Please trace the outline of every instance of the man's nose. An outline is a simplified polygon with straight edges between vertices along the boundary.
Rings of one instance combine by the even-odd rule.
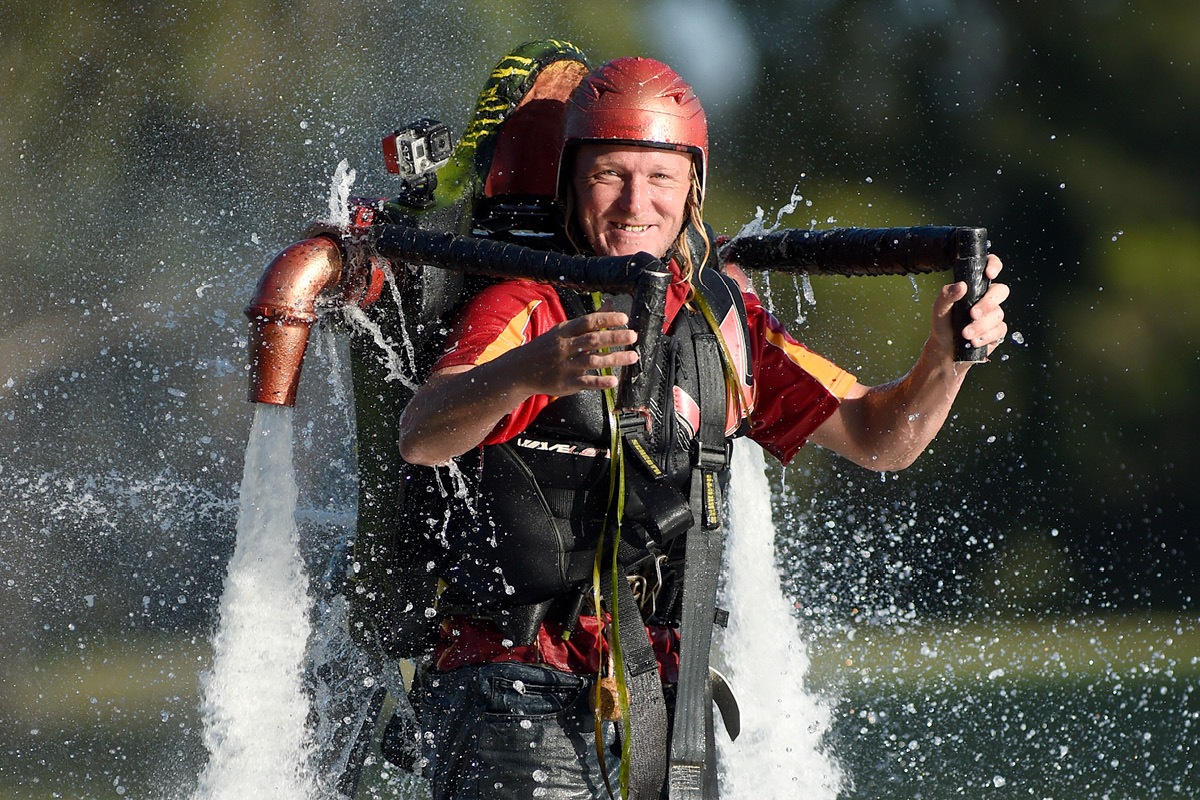
[[[640,212],[645,206],[647,199],[647,188],[644,180],[635,176],[627,179],[622,187],[621,200],[622,208],[631,213]]]

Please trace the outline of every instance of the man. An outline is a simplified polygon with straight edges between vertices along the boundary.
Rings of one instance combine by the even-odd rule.
[[[930,336],[909,373],[886,385],[870,387],[793,341],[753,295],[707,265],[714,247],[700,216],[708,165],[706,118],[697,98],[677,74],[656,60],[616,59],[589,73],[571,97],[564,125],[559,185],[567,236],[582,252],[609,257],[650,252],[671,271],[663,345],[648,365],[655,388],[640,421],[604,399],[637,357],[622,297],[603,302],[545,285],[512,280],[485,289],[465,307],[435,370],[407,407],[401,421],[400,452],[411,463],[437,466],[472,450],[481,453],[479,518],[450,532],[447,605],[453,611],[443,628],[422,711],[431,740],[434,797],[597,797],[617,781],[616,727],[595,722],[595,684],[634,673],[613,660],[614,641],[641,642],[609,619],[628,587],[597,578],[602,556],[615,558],[634,591],[668,694],[691,657],[679,655],[711,632],[686,619],[696,588],[691,549],[715,528],[713,502],[727,438],[745,433],[785,462],[808,440],[875,470],[907,467],[938,433],[969,369],[954,362],[954,343],[960,336],[990,350],[1007,334],[1001,306],[1009,290],[994,282],[961,332],[951,329],[950,306],[968,291],[963,283],[944,287],[934,302]],[[637,716],[642,689],[619,690],[613,716]],[[658,794],[652,765],[649,779],[631,792],[645,798]],[[985,272],[994,279],[1003,265],[990,255]],[[711,763],[702,783],[712,786]]]

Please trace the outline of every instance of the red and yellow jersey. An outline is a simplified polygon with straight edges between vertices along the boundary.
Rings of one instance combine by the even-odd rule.
[[[752,292],[744,292],[750,341],[745,342],[734,311],[719,326],[738,375],[751,375],[751,383],[742,387],[752,422],[750,437],[786,464],[806,441],[810,434],[834,412],[856,381],[855,377],[795,341]],[[557,292],[553,286],[525,281],[507,281],[485,288],[465,306],[448,340],[446,349],[435,368],[483,364],[529,341],[568,319]],[[536,395],[522,403],[501,421],[482,444],[502,443],[523,432],[554,397]],[[676,418],[694,432],[699,420],[699,407],[694,399],[678,388],[674,394]],[[688,297],[688,285],[677,281],[668,292],[664,330],[668,330]],[[741,425],[736,404],[731,400],[726,429],[731,434]]]
[[[734,307],[718,323],[736,374],[751,377],[741,388],[749,409],[743,409],[731,398],[726,423],[726,434],[733,434],[742,424],[741,412],[750,411],[750,437],[786,464],[818,426],[833,413],[857,379],[795,341],[752,293],[743,292],[748,324],[743,328]],[[507,281],[486,288],[464,307],[435,369],[465,365],[478,366],[528,342],[569,318],[554,287],[526,281]],[[543,623],[533,644],[515,647],[491,621],[456,617],[445,622],[435,652],[437,668],[444,670],[482,661],[517,661],[543,664],[578,674],[595,674],[607,646],[593,617],[581,616],[578,630],[567,640],[552,622]],[[528,398],[501,421],[482,444],[500,444],[522,433],[554,398],[543,395]],[[648,628],[664,682],[674,682],[678,673],[678,636],[675,630]],[[699,404],[678,385],[673,390],[675,417],[693,436],[700,423]],[[689,287],[678,281],[668,291],[664,332],[668,331],[688,299]]]

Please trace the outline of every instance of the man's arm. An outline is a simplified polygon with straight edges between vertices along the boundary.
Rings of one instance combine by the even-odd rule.
[[[952,331],[951,306],[967,292],[966,284],[960,282],[943,287],[934,303],[931,333],[916,364],[904,377],[885,385],[870,387],[858,385],[848,393],[837,410],[812,433],[810,441],[832,450],[862,466],[879,471],[899,470],[909,466],[934,438],[944,423],[971,364],[954,361],[954,342],[959,334],[978,347],[987,346],[989,354],[1008,332],[1001,303],[1009,296],[1008,286],[994,283],[971,311],[972,321],[960,332]],[[996,278],[1003,266],[999,258],[990,255],[985,271],[990,279]]]
[[[408,404],[400,420],[400,448],[402,457],[411,464],[440,465],[482,443],[499,422],[534,394],[561,398],[583,390],[614,388],[618,378],[597,374],[597,370],[626,366],[635,362],[638,355],[630,350],[608,350],[633,344],[637,334],[626,328],[627,316],[621,312],[599,311],[563,323],[484,364],[447,367],[433,373]]]

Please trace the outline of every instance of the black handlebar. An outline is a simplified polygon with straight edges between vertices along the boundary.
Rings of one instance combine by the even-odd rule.
[[[617,294],[633,292],[643,270],[663,271],[659,260],[644,252],[629,256],[595,257],[557,253],[482,238],[431,231],[399,224],[386,224],[378,227],[373,243],[382,254],[399,261],[426,265],[470,273],[504,278],[525,279],[568,286],[576,289]]]
[[[967,282],[968,294],[955,304],[952,317],[955,330],[959,331],[970,322],[970,309],[986,292],[989,282],[984,273],[987,256],[987,233],[985,228],[963,227],[919,226],[884,229],[848,228],[821,230],[788,229],[733,239],[722,248],[722,258],[745,269],[766,269],[795,273],[854,276],[918,274],[953,269],[955,280]],[[956,360],[972,362],[986,360],[986,351],[963,340],[956,345]]]
[[[634,348],[640,357],[635,364],[623,370],[618,395],[618,408],[642,408],[649,402],[650,382],[641,365],[653,363],[652,354],[657,345],[665,319],[665,299],[672,277],[659,260],[646,253],[623,257],[589,257],[541,251],[519,245],[431,231],[395,224],[381,225],[374,239],[375,246],[389,258],[493,277],[525,279],[569,286],[580,290],[634,295],[629,325],[638,335]]]
[[[984,228],[919,226],[881,229],[847,228],[817,231],[792,229],[736,238],[722,247],[722,258],[744,268],[824,275],[901,275],[953,269],[955,279],[967,282],[968,295],[955,304],[953,320],[957,331],[969,323],[969,309],[986,292],[989,283],[983,272],[987,256],[987,234]],[[520,278],[563,285],[583,290],[635,295],[633,327],[639,334],[639,351],[651,346],[663,320],[648,304],[669,285],[669,276],[659,260],[646,253],[613,257],[593,257],[563,254],[480,238],[426,230],[401,224],[385,224],[377,227],[373,242],[382,254],[400,261],[504,278]],[[961,341],[956,348],[956,361],[983,361],[987,351]],[[650,319],[658,319],[659,328],[649,324]]]

